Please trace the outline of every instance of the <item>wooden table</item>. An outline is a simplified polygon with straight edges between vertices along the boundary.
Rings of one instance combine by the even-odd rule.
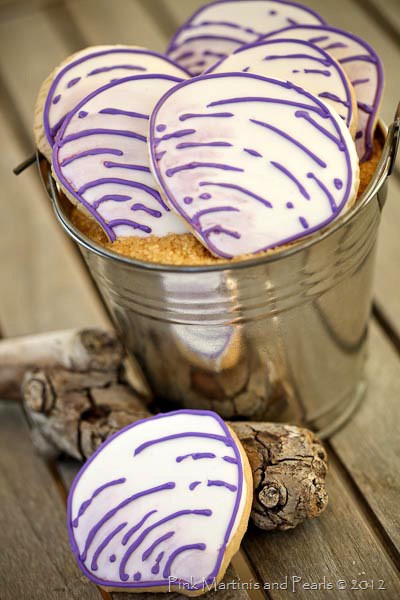
[[[383,598],[393,600],[400,598],[400,426],[400,174],[394,171],[383,218],[377,264],[374,309],[370,328],[369,395],[351,423],[327,442],[330,459],[329,489],[330,505],[322,517],[286,533],[263,533],[251,527],[226,579],[269,584],[272,589],[248,590],[229,589],[217,592],[220,600],[241,599],[284,598],[293,595],[291,577],[303,578],[296,585],[296,598]],[[107,324],[106,314],[77,250],[58,226],[34,167],[16,179],[10,170],[32,151],[31,127],[34,101],[39,85],[56,64],[67,55],[88,44],[137,43],[161,51],[179,22],[201,4],[201,0],[44,0],[18,1],[0,0],[0,96],[1,168],[0,279],[3,283],[0,296],[0,325],[3,337],[62,328]],[[66,462],[47,464],[35,454],[19,404],[5,401],[0,403],[0,600],[70,599],[83,600],[100,598],[127,599],[132,596],[101,592],[80,573],[68,545],[65,512],[66,490],[78,465]],[[331,24],[354,30],[373,44],[385,62],[387,82],[383,111],[384,120],[390,121],[399,97],[400,31],[400,0],[308,0],[308,6],[321,12]],[[361,582],[374,580],[375,590],[351,590]],[[289,577],[288,589],[273,589],[284,582]],[[304,582],[321,589],[302,589]]]

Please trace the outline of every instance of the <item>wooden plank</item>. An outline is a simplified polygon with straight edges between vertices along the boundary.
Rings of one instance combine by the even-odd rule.
[[[21,158],[23,151],[7,121],[6,114],[0,113],[0,134],[3,146],[7,151],[0,154],[0,176],[3,198],[1,217],[0,251],[3,258],[0,262],[0,278],[3,283],[0,298],[0,320],[4,335],[9,336],[61,328],[94,326],[108,322],[81,261],[56,220],[34,167],[17,178],[12,173],[12,169]]]
[[[30,134],[32,127],[34,106],[39,88],[42,82],[59,62],[63,60],[71,51],[63,42],[44,11],[30,13],[22,13],[12,20],[4,20],[0,22],[0,72],[5,84],[12,96],[15,108],[24,127]]]
[[[103,44],[124,44],[144,46],[157,51],[163,51],[165,44],[165,39],[162,30],[143,7],[141,3],[136,0],[114,0],[110,2],[106,0],[68,0],[67,6],[86,37],[88,45]]]
[[[399,509],[400,483],[399,477],[400,433],[399,427],[400,415],[399,391],[400,387],[400,359],[390,344],[382,335],[374,324],[370,333],[371,352],[368,366],[369,390],[366,400],[351,422],[341,431],[331,438],[330,442],[376,516],[385,532],[400,553],[400,513]]]
[[[268,592],[272,599],[286,598],[293,590],[292,585],[293,577],[301,577],[295,589],[297,598],[305,600],[311,596],[314,600],[329,598],[338,598],[345,599],[360,595],[364,598],[371,599],[379,597],[379,591],[369,589],[362,592],[351,591],[352,581],[375,580],[375,586],[379,587],[379,580],[384,580],[385,592],[380,592],[383,596],[394,600],[400,593],[400,580],[397,572],[356,503],[354,497],[342,478],[338,469],[331,461],[331,470],[329,478],[329,489],[330,505],[323,515],[313,521],[307,522],[291,531],[267,534],[254,529],[246,539],[244,547],[260,581],[275,584],[283,583],[288,576],[288,589],[272,589]],[[322,584],[322,589],[311,590],[302,588],[303,583]],[[345,581],[347,589],[339,591],[337,585],[338,581]],[[333,584],[333,590],[324,589],[324,582]]]
[[[32,600],[50,598],[55,600],[69,598],[79,600],[95,600],[101,598],[97,588],[82,577],[69,547],[65,522],[65,512],[54,482],[45,464],[34,454],[20,406],[13,403],[0,403],[0,513],[0,527],[2,543],[2,557],[0,564],[1,596],[2,600],[14,600],[18,598],[28,598]]]

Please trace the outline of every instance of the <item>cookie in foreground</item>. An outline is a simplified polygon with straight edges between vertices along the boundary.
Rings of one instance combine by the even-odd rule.
[[[149,591],[178,591],[187,595],[200,595],[208,591],[206,586],[221,580],[232,557],[237,551],[247,527],[252,501],[252,481],[250,465],[238,439],[219,416],[212,412],[181,410],[139,421],[123,429],[103,443],[77,475],[70,492],[68,502],[68,524],[71,546],[81,570],[95,583],[109,590],[138,592]]]

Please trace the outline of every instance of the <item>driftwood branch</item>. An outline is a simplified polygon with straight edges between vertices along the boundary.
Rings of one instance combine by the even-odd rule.
[[[86,460],[105,439],[122,427],[150,415],[144,400],[125,381],[121,370],[102,372],[94,370],[83,373],[55,367],[26,372],[23,383],[23,395],[25,411],[32,426],[34,440],[41,450],[53,456],[61,451],[80,460]],[[292,426],[267,423],[236,423],[231,424],[244,446],[252,468],[254,481],[253,522],[262,529],[291,529],[306,519],[318,516],[327,506],[327,495],[325,489],[325,479],[327,468],[326,454],[321,444],[310,431]]]
[[[26,371],[33,368],[45,369],[52,368],[60,368],[83,372],[91,370],[107,371],[114,371],[120,367],[123,357],[123,351],[120,343],[113,332],[95,329],[86,329],[82,330],[71,330],[51,332],[44,334],[6,339],[0,342],[0,397],[12,399],[20,398],[20,389],[23,377]]]

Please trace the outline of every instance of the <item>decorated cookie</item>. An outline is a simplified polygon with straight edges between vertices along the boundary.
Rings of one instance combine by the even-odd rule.
[[[139,421],[123,429],[105,442],[81,469],[72,486],[68,501],[68,523],[71,546],[81,569],[93,582],[107,589],[136,592],[177,590],[187,595],[198,595],[207,591],[207,586],[222,578],[232,556],[238,550],[248,522],[252,498],[251,470],[240,442],[219,416],[212,412],[182,410]]]
[[[358,159],[354,143],[343,119],[320,99],[290,83],[245,73],[206,74],[177,85],[160,100],[152,115],[150,126],[150,142],[152,167],[166,200],[186,221],[199,240],[216,256],[228,258],[258,252],[294,241],[322,228],[342,214],[355,200],[359,183]]]
[[[361,38],[351,33],[332,27],[315,25],[317,26],[298,26],[285,29],[268,36],[268,39],[287,38],[287,36],[312,42],[328,52],[340,63],[354,88],[358,105],[358,125],[356,135],[356,142],[357,150],[361,163],[371,157],[373,146],[373,136],[378,117],[384,82],[383,67],[380,59],[372,47]]]
[[[146,237],[152,235],[160,237],[173,233],[184,233],[187,229],[182,219],[172,212],[161,197],[150,169],[147,146],[150,113],[160,97],[182,80],[169,75],[143,75],[130,77],[110,83],[89,95],[66,117],[58,134],[53,150],[53,171],[58,182],[69,199],[99,223],[111,241],[119,237],[134,236]]]
[[[242,45],[255,42],[267,34],[285,27],[297,24],[320,24],[324,22],[320,16],[310,9],[297,3],[284,0],[219,0],[204,6],[194,13],[176,33],[173,38],[168,49],[168,55],[194,75],[198,75]]]
[[[96,46],[87,48],[67,58],[49,77],[43,84],[40,90],[35,110],[34,132],[37,146],[42,153],[50,160],[51,152],[55,137],[66,115],[83,99],[95,90],[112,81],[130,76],[144,74],[164,74],[182,78],[187,78],[187,73],[167,57],[143,48],[126,46]]]
[[[243,72],[252,73],[289,81],[301,87],[322,99],[332,106],[343,119],[354,134],[357,123],[357,106],[352,86],[339,63],[326,52],[310,42],[301,40],[283,39],[276,39],[242,47],[212,67],[209,72],[217,73],[230,72]]]

